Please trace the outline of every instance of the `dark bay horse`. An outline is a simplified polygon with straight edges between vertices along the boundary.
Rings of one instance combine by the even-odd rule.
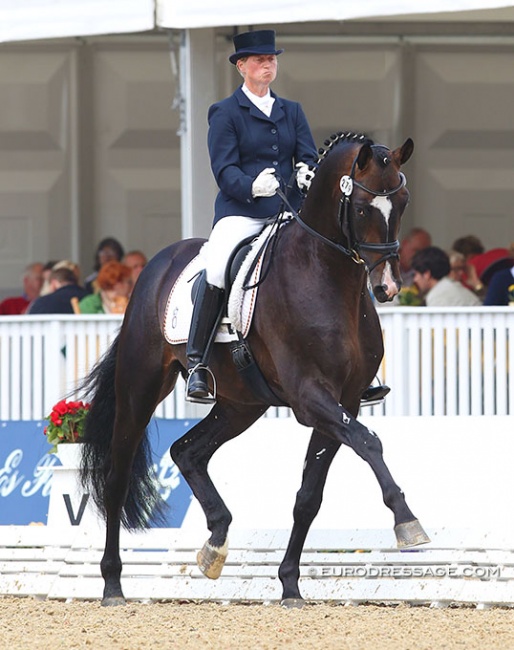
[[[371,466],[381,488],[384,502],[393,512],[398,546],[412,546],[429,541],[384,462],[379,438],[357,420],[361,394],[374,378],[384,353],[381,328],[369,289],[379,303],[392,299],[399,289],[398,238],[401,217],[410,197],[400,168],[414,151],[412,139],[393,151],[361,135],[340,134],[325,142],[318,168],[300,214],[283,226],[275,243],[268,274],[260,286],[254,319],[248,338],[255,360],[273,392],[291,408],[298,422],[313,429],[306,456],[301,486],[296,498],[292,533],[279,573],[283,588],[283,604],[296,606],[302,603],[298,582],[300,557],[310,525],[318,512],[329,467],[341,443],[350,447]],[[106,518],[106,545],[100,568],[105,582],[103,605],[115,605],[125,603],[120,580],[122,566],[119,551],[120,524],[135,528],[145,526],[158,504],[145,430],[157,405],[172,391],[178,376],[186,373],[185,345],[170,346],[163,336],[163,316],[170,289],[185,266],[198,252],[204,240],[192,239],[173,244],[156,255],[145,268],[135,288],[120,331],[111,348],[88,377],[84,386],[93,404],[86,423],[86,441],[81,476]],[[219,578],[227,552],[227,534],[232,517],[206,471],[210,459],[217,449],[246,430],[267,410],[271,403],[256,396],[235,369],[227,344],[215,344],[210,365],[217,380],[217,401],[207,416],[172,446],[170,453],[203,509],[211,535],[198,555],[198,564],[206,577]]]

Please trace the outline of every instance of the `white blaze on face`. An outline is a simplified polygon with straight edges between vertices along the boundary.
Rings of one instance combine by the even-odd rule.
[[[388,196],[376,196],[371,202],[371,206],[377,208],[383,215],[387,226],[389,224],[389,220],[392,209],[392,203]]]
[[[398,292],[398,288],[394,280],[390,263],[386,261],[384,268],[381,281],[382,285],[387,287],[386,293],[389,299],[392,299]]]
[[[377,208],[382,213],[387,227],[389,226],[389,221],[393,206],[391,200],[386,196],[377,196],[371,201],[371,206]],[[398,292],[397,286],[393,278],[391,266],[389,262],[386,262],[382,276],[382,285],[387,287],[386,293],[389,299],[393,298]]]

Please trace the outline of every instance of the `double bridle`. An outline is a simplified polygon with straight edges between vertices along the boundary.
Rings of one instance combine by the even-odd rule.
[[[398,259],[399,241],[379,243],[370,243],[359,241],[355,234],[354,224],[350,207],[353,190],[355,186],[372,195],[385,197],[393,195],[402,189],[406,184],[406,179],[403,173],[399,171],[400,183],[392,189],[380,191],[374,190],[355,180],[355,174],[357,159],[356,155],[349,175],[344,175],[339,182],[342,194],[339,204],[338,219],[342,235],[344,236],[344,223],[348,225],[347,247],[326,237],[305,223],[295,211],[294,216],[298,223],[308,232],[349,257],[358,264],[366,264],[365,260],[360,256],[360,251],[367,251],[375,253],[382,253],[379,259],[367,268],[369,274],[377,266],[389,259]],[[371,145],[375,147],[379,145]]]

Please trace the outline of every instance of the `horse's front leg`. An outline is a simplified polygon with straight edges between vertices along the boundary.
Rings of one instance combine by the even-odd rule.
[[[346,408],[335,402],[333,398],[327,391],[314,389],[310,392],[313,397],[309,403],[302,403],[301,407],[295,409],[295,414],[300,422],[312,426],[338,442],[349,446],[364,460],[369,464],[377,479],[381,489],[385,505],[393,512],[398,547],[410,547],[429,542],[428,537],[407,504],[403,493],[394,480],[384,460],[382,445],[377,435],[357,420]]]
[[[283,586],[282,604],[287,607],[299,607],[303,605],[303,600],[299,590],[300,564],[300,558],[309,529],[321,506],[324,488],[328,472],[333,459],[337,451],[340,447],[340,443],[331,439],[317,431],[313,431],[307,452],[304,467],[301,487],[297,494],[293,514],[294,522],[286,552],[279,569],[279,577]]]
[[[404,548],[411,547],[430,542],[429,538],[407,504],[404,493],[395,482],[384,460],[382,443],[376,434],[361,423],[355,418],[343,407],[339,405],[339,410],[343,426],[336,434],[337,438],[350,447],[369,464],[377,479],[382,491],[384,503],[394,514],[395,532],[398,548]]]
[[[207,471],[208,463],[214,452],[226,442],[236,437],[257,420],[265,411],[267,407],[255,406],[239,410],[226,403],[218,402],[206,417],[186,434],[172,445],[170,454],[203,509],[211,535],[198,554],[197,559],[199,568],[206,577],[216,579],[220,576],[228,551],[228,529],[232,519],[231,514],[214,485]]]
[[[321,394],[312,402],[302,401],[302,408],[295,408],[295,414],[301,423],[316,426],[311,438],[305,464],[301,489],[297,495],[294,511],[294,523],[288,547],[278,573],[283,585],[283,604],[287,606],[300,606],[303,602],[298,586],[300,557],[309,528],[321,505],[323,490],[329,468],[336,453],[341,444],[349,446],[370,465],[381,487],[384,503],[393,511],[398,548],[409,547],[430,542],[430,540],[407,504],[403,492],[396,484],[383,458],[382,444],[376,434],[360,423],[344,408],[326,394]],[[313,408],[313,402],[320,408]]]

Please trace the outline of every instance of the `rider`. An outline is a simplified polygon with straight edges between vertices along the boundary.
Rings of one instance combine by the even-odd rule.
[[[293,164],[297,167],[296,184],[287,197],[293,209],[298,209],[301,202],[301,189],[308,189],[312,175],[308,167],[316,164],[317,150],[306,118],[300,104],[279,97],[268,88],[277,76],[277,56],[284,51],[275,47],[275,32],[271,30],[257,30],[236,35],[233,40],[236,51],[228,58],[244,79],[243,83],[232,95],[210,107],[208,115],[209,124],[208,145],[212,169],[219,188],[215,204],[214,227],[202,253],[205,261],[205,271],[202,275],[195,303],[187,347],[188,368],[189,372],[187,398],[192,401],[213,401],[207,387],[206,348],[223,302],[226,265],[232,252],[240,241],[261,231],[266,219],[278,213],[282,201],[276,194],[280,180],[288,182],[293,173]]]
[[[245,238],[256,235],[262,230],[265,220],[279,212],[282,201],[276,193],[281,181],[288,183],[296,170],[296,182],[287,195],[290,207],[296,211],[300,206],[303,192],[309,188],[318,156],[315,144],[305,115],[299,103],[278,97],[269,87],[276,77],[278,64],[277,57],[284,51],[275,47],[275,30],[257,30],[236,35],[233,39],[235,51],[229,58],[243,78],[243,84],[229,97],[211,106],[208,113],[209,128],[208,143],[211,165],[219,190],[215,203],[214,227],[202,252],[206,270],[201,275],[194,306],[187,346],[188,375],[186,399],[206,403],[213,402],[215,398],[209,393],[207,365],[210,353],[211,337],[224,301],[225,273],[227,263],[235,247]]]

